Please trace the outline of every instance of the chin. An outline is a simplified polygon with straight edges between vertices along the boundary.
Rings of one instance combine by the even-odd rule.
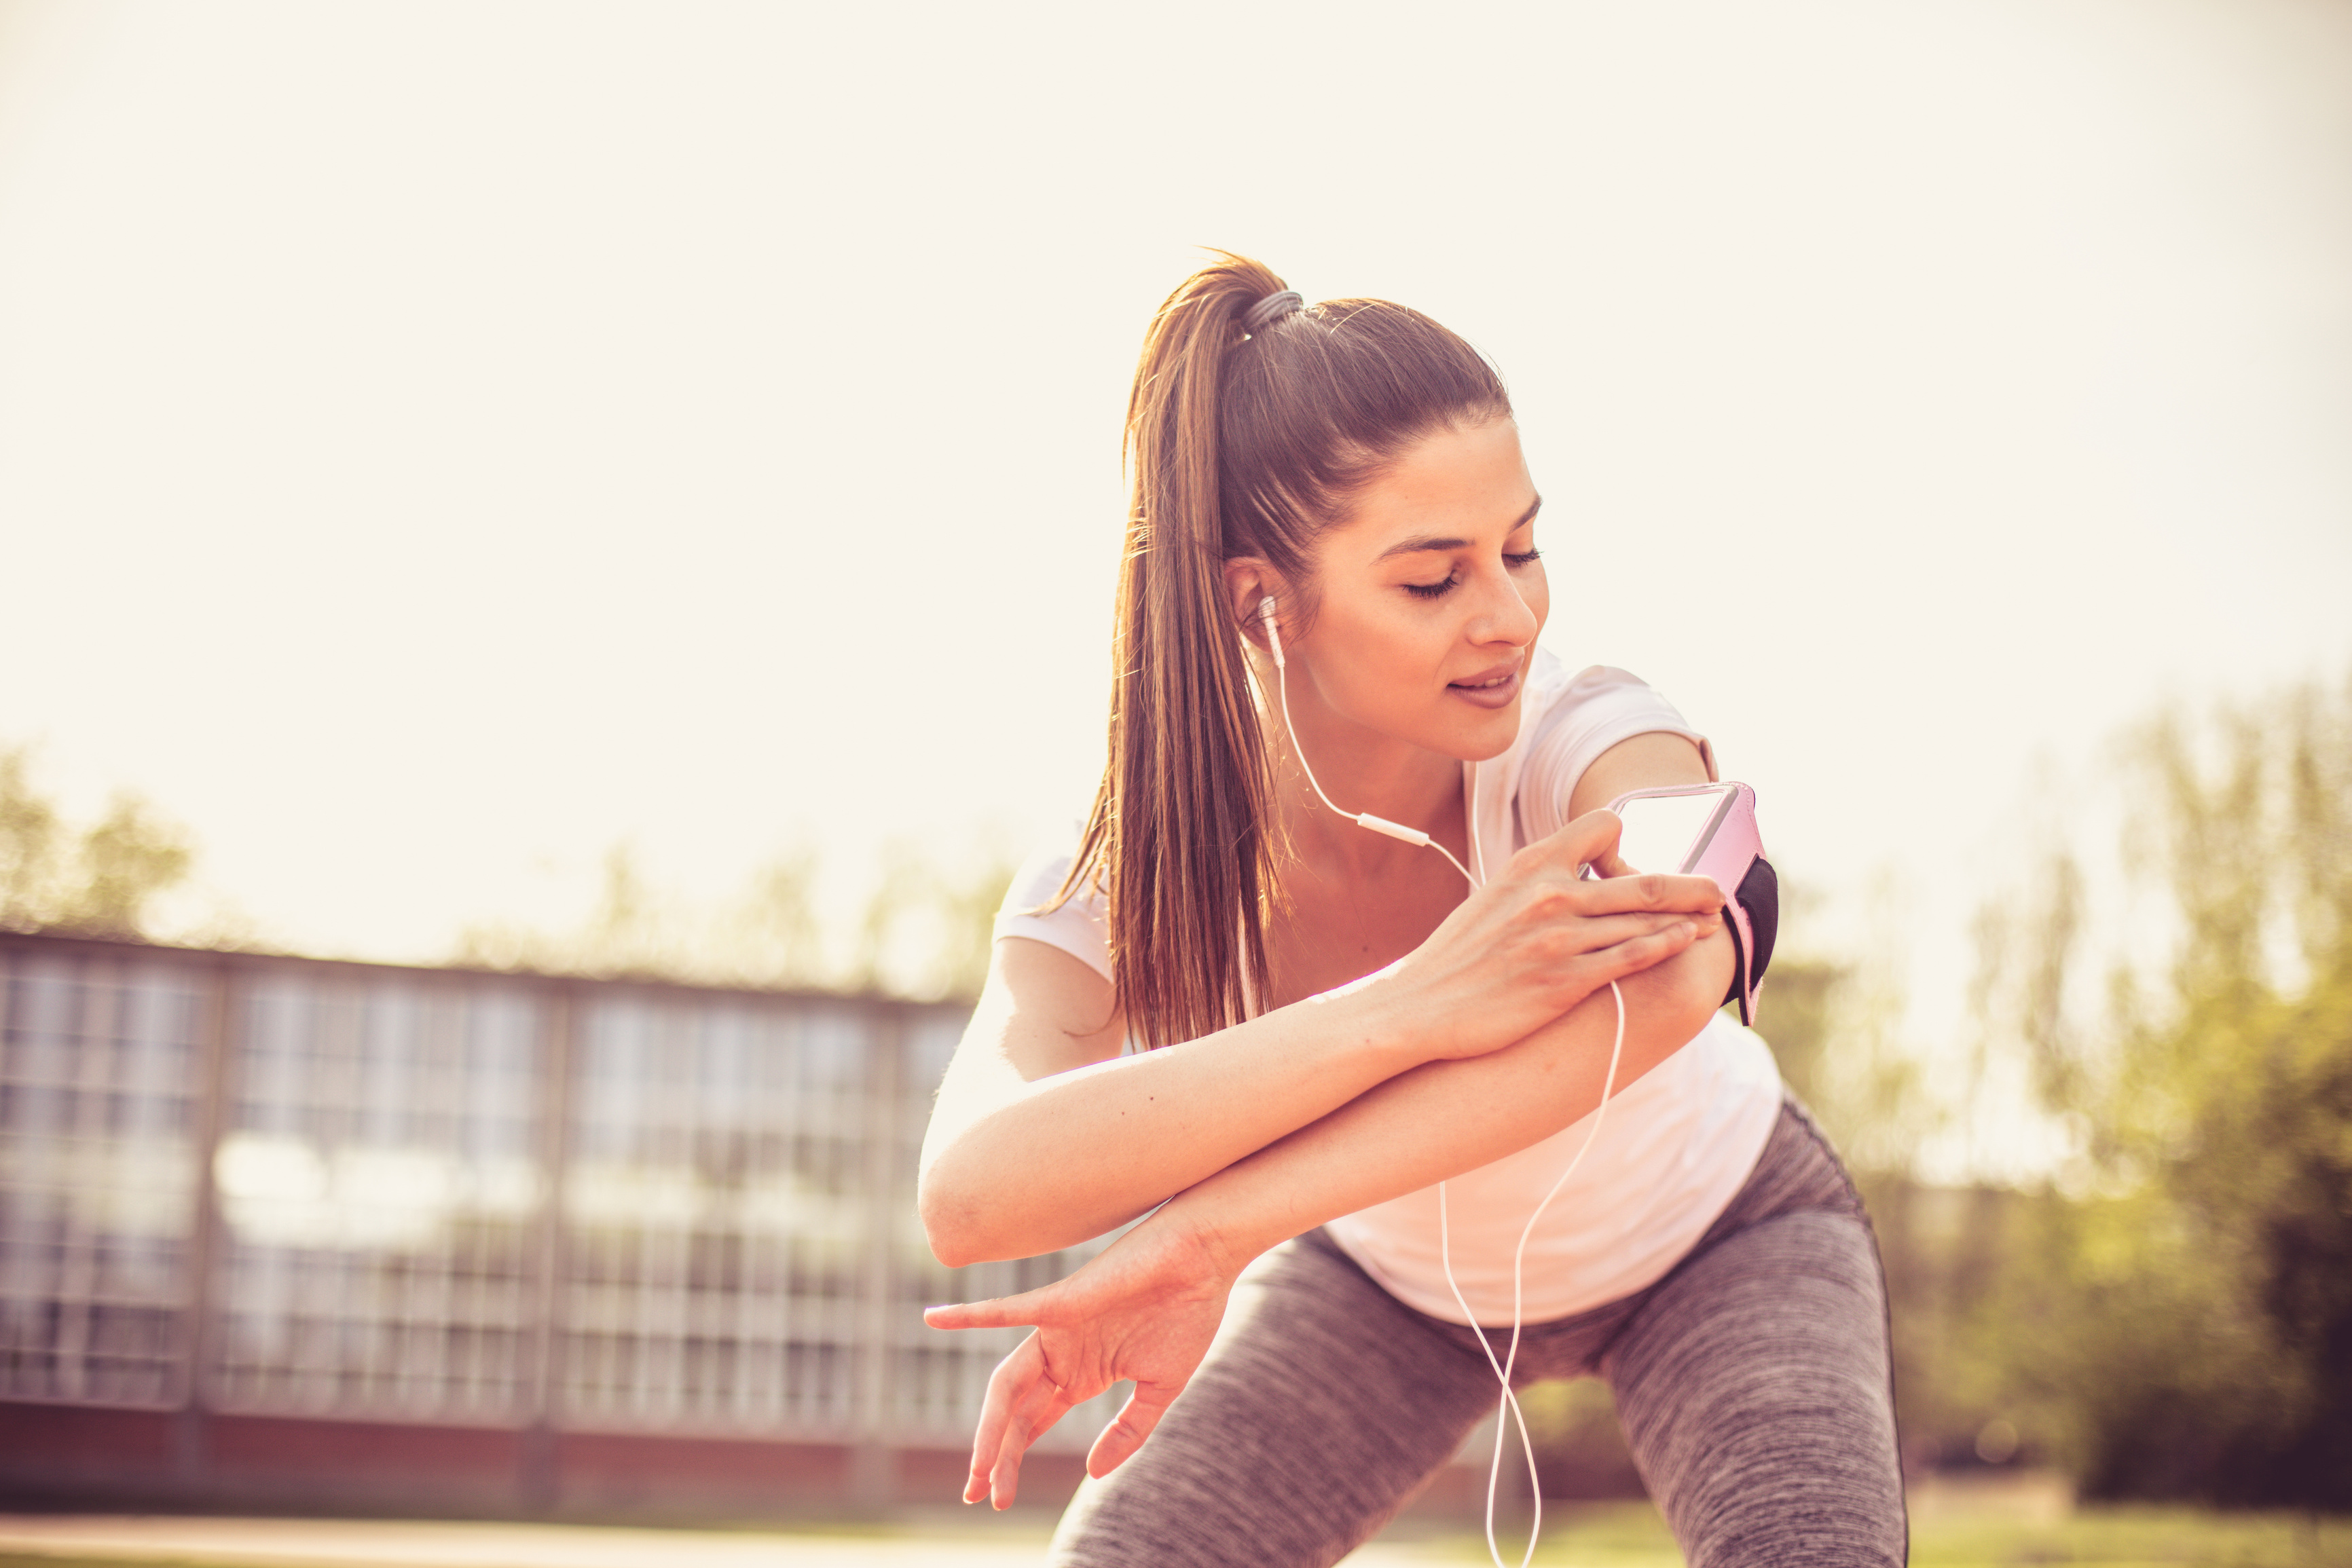
[[[1466,720],[1458,716],[1444,727],[1444,734],[1424,743],[1433,750],[1465,762],[1481,762],[1492,759],[1507,750],[1518,736],[1521,705],[1515,699],[1509,706]]]

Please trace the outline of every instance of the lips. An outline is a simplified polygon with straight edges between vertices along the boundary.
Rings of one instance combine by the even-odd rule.
[[[1450,684],[1447,689],[1450,693],[1475,706],[1487,708],[1497,708],[1507,706],[1517,697],[1519,688],[1522,660],[1514,660]]]

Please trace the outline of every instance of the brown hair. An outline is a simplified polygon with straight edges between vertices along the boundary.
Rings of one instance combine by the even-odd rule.
[[[1196,1038],[1244,1019],[1248,998],[1268,994],[1265,915],[1276,890],[1274,773],[1221,568],[1231,557],[1262,557],[1291,586],[1293,623],[1310,612],[1311,546],[1358,489],[1409,444],[1447,425],[1509,416],[1509,399],[1498,374],[1464,340],[1419,312],[1379,299],[1336,299],[1292,311],[1249,335],[1242,320],[1252,306],[1286,285],[1263,264],[1222,252],[1168,297],[1150,326],[1132,388],[1125,437],[1134,495],[1118,599],[1108,767],[1075,863],[1054,904],[1092,884],[1106,892],[1113,981],[1131,1033],[1149,1048]]]

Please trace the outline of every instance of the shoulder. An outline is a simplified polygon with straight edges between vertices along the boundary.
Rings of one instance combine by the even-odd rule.
[[[1628,670],[1594,664],[1570,674],[1554,659],[1549,672],[1531,671],[1530,694],[1541,702],[1540,711],[1532,715],[1528,756],[1519,779],[1518,803],[1525,841],[1534,842],[1565,823],[1568,804],[1581,776],[1605,751],[1634,736],[1661,732],[1685,736],[1707,752],[1707,741],[1661,693]]]
[[[1531,672],[1530,696],[1541,706],[1531,717],[1528,765],[1531,771],[1540,760],[1559,761],[1583,753],[1586,760],[1629,736],[1662,729],[1704,739],[1665,696],[1631,671],[1596,664],[1571,674],[1555,659],[1539,652],[1538,666]]]
[[[1075,846],[1066,845],[1043,849],[1024,861],[1013,876],[992,925],[995,939],[1016,936],[1055,946],[1076,956],[1108,980],[1111,979],[1106,901],[1099,887],[1081,888],[1056,907],[1046,909],[1063,887],[1075,859]]]

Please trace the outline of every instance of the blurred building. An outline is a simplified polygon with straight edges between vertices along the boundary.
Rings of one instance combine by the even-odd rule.
[[[752,1512],[953,1498],[989,1371],[1019,1333],[939,1334],[919,1322],[921,1305],[1030,1289],[1078,1265],[1085,1250],[950,1272],[931,1260],[912,1211],[917,1154],[931,1096],[966,1015],[955,1006],[326,962],[34,936],[0,936],[0,1487],[15,1500],[454,1511]],[[1106,1411],[1100,1400],[1050,1434],[1024,1479],[1024,1500],[1061,1501]]]

